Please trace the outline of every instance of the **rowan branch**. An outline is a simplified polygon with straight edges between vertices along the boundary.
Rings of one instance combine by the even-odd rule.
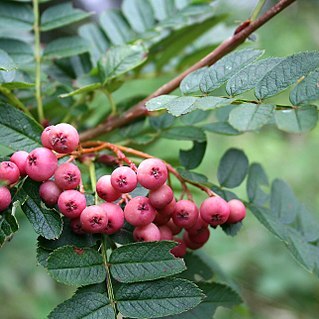
[[[215,63],[220,59],[235,49],[247,39],[250,35],[283,10],[297,0],[280,0],[277,4],[272,7],[260,17],[254,21],[245,24],[245,27],[240,29],[237,28],[233,35],[220,44],[217,48],[195,64],[167,83],[162,86],[150,95],[119,116],[115,117],[114,116],[110,117],[103,123],[94,128],[89,129],[81,133],[80,136],[81,141],[86,141],[111,131],[116,128],[124,126],[141,117],[149,115],[145,107],[145,103],[151,99],[164,94],[168,94],[177,88],[185,77],[192,72],[205,66],[209,66]]]

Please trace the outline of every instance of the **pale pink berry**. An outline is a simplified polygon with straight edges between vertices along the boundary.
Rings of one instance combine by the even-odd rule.
[[[196,244],[205,244],[208,240],[210,236],[210,232],[208,228],[204,229],[204,230],[197,234],[190,234],[188,231],[188,236],[191,241]]]
[[[99,206],[102,207],[106,213],[108,217],[108,222],[106,226],[103,231],[103,233],[105,233],[109,235],[116,233],[118,231],[123,227],[124,223],[124,213],[121,207],[120,206],[113,203],[109,203],[108,202],[100,204],[102,205]]]
[[[137,196],[129,201],[129,203],[125,206],[124,210],[125,218],[127,222],[134,226],[144,226],[149,224],[154,220],[156,215],[156,211],[152,206],[150,203],[149,199],[146,197],[141,196]]]
[[[76,218],[78,218],[86,206],[86,200],[85,195],[76,190],[66,190],[61,193],[58,199],[58,207],[61,213],[65,216],[71,219]]]
[[[78,235],[82,235],[86,233],[85,232],[82,227],[82,225],[80,219],[81,218],[75,218],[70,221],[70,225],[71,229],[74,233]]]
[[[236,223],[241,221],[245,218],[246,214],[246,208],[244,204],[239,200],[235,199],[233,199],[229,201],[228,204],[230,208],[230,214],[226,222],[229,223]]]
[[[53,206],[58,203],[58,199],[62,191],[56,184],[54,181],[48,180],[41,184],[39,191],[40,196],[44,203],[45,203],[49,206]]]
[[[96,189],[98,196],[108,202],[112,202],[118,199],[121,195],[121,193],[119,192],[112,186],[111,181],[111,175],[105,175],[101,177],[100,177],[96,185]]]
[[[172,216],[173,213],[175,209],[176,203],[176,201],[174,197],[171,202],[163,208],[158,210],[158,212],[162,215]]]
[[[0,182],[2,182],[8,185],[16,183],[19,179],[20,175],[20,172],[18,166],[14,163],[10,161],[4,161],[0,163]]]
[[[53,149],[54,150],[59,153],[70,153],[74,151],[77,147],[79,143],[79,135],[77,131],[72,125],[65,123],[60,123],[55,126],[51,129],[49,133],[49,137],[50,143]]]
[[[180,258],[184,257],[185,256],[187,247],[186,246],[184,242],[184,241],[179,238],[174,237],[173,240],[177,242],[178,244],[177,246],[172,249],[171,248],[171,252],[175,257]]]
[[[93,205],[85,208],[82,212],[80,216],[80,220],[82,225],[83,230],[90,233],[102,233],[105,229],[107,226],[108,221],[108,217],[107,214],[103,208],[97,205]]]
[[[71,163],[64,163],[59,166],[56,170],[54,174],[54,176],[56,183],[61,189],[66,190],[74,189],[80,184],[81,178],[81,173],[78,167],[75,165]]]
[[[44,181],[49,179],[54,173],[58,165],[57,157],[52,151],[47,148],[37,148],[30,152],[27,158],[26,167],[26,172],[28,176],[32,179],[36,181]]]
[[[144,187],[148,189],[153,190],[158,188],[162,186],[167,181],[168,173],[167,168],[164,162],[159,159],[153,158],[149,159],[147,159],[142,161],[138,167],[137,178],[138,176],[138,182]]]
[[[223,198],[219,197],[210,197],[206,199],[205,199],[201,205],[200,208],[200,214],[203,220],[213,226],[224,224],[227,220],[230,214],[230,208],[228,204]]]
[[[153,222],[155,224],[158,226],[165,225],[170,220],[170,216],[164,215],[157,213]]]
[[[55,125],[51,125],[51,126],[46,127],[43,131],[41,135],[41,141],[43,146],[47,148],[52,149],[52,145],[51,145],[49,136],[50,132],[54,126]]]
[[[195,236],[200,234],[205,231],[208,227],[208,223],[207,223],[202,219],[200,215],[199,215],[197,220],[195,224],[191,228],[187,229],[188,233],[192,236]]]
[[[196,222],[199,215],[199,212],[197,206],[192,201],[188,200],[181,200],[176,203],[176,204],[174,212],[172,216],[172,218],[175,224],[180,227],[186,228],[191,228]]]
[[[155,241],[159,241],[161,237],[160,231],[156,225],[152,223],[150,223],[149,225],[136,227],[133,232],[133,237],[135,241],[141,241],[146,242]]]
[[[111,183],[114,188],[121,193],[128,193],[132,191],[136,188],[137,184],[137,176],[136,174],[130,167],[126,166],[122,166],[117,168],[112,172],[111,177]]]
[[[183,235],[183,240],[187,248],[194,250],[198,249],[202,247],[203,247],[204,243],[196,243],[190,239],[188,232],[185,232]]]
[[[19,169],[21,177],[26,175],[26,165],[28,154],[27,152],[23,151],[17,151],[11,156],[10,161],[16,164]]]
[[[182,229],[182,227],[177,226],[171,218],[167,223],[166,225],[170,228],[174,236],[175,235],[176,235],[180,233]]]
[[[8,208],[12,200],[11,194],[7,187],[3,187],[5,186],[0,186],[0,212],[3,211]]]
[[[149,198],[151,203],[154,208],[158,209],[162,209],[166,206],[173,200],[174,196],[172,189],[167,185],[165,184],[155,190],[151,190],[149,193]]]
[[[171,240],[173,239],[173,235],[171,230],[168,226],[164,225],[158,227],[160,232],[161,236],[160,240]]]

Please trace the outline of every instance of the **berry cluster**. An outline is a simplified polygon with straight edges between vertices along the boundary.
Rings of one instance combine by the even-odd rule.
[[[28,175],[31,179],[42,183],[39,189],[40,196],[44,203],[51,207],[56,205],[61,213],[71,220],[71,228],[76,234],[93,233],[104,233],[110,235],[119,231],[123,227],[125,220],[134,227],[133,236],[135,241],[147,241],[174,240],[180,244],[171,251],[175,256],[182,257],[186,252],[186,248],[197,249],[201,247],[208,241],[210,234],[209,225],[214,228],[225,223],[236,223],[242,220],[246,214],[245,206],[241,201],[234,199],[228,202],[217,196],[210,197],[203,201],[199,209],[193,201],[189,199],[176,200],[172,189],[167,183],[169,173],[167,164],[156,158],[148,158],[143,160],[137,168],[130,160],[125,161],[131,166],[119,166],[111,174],[100,177],[96,185],[96,193],[103,202],[95,205],[87,206],[87,201],[81,186],[81,173],[79,168],[69,161],[59,165],[58,158],[75,151],[79,143],[79,136],[77,130],[69,124],[62,123],[55,126],[49,126],[42,133],[41,140],[44,147],[37,148],[30,152],[20,151],[13,154],[9,161],[0,162],[0,179],[5,185],[0,188],[0,211],[4,210],[10,205],[11,195],[7,186],[11,186],[17,183],[20,177]],[[138,184],[148,190],[148,195],[132,197],[130,193],[136,188]],[[176,237],[183,229],[185,230],[181,239]]]

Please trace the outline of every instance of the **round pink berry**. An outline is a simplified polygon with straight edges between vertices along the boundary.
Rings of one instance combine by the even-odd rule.
[[[210,236],[210,232],[208,228],[207,228],[202,231],[201,232],[201,233],[191,235],[188,231],[188,236],[191,241],[196,244],[205,244],[208,240]]]
[[[133,232],[133,237],[135,241],[142,241],[146,242],[153,241],[159,241],[161,237],[160,231],[156,225],[152,223],[150,223],[149,225],[136,227]]]
[[[244,204],[239,200],[235,199],[233,199],[229,201],[228,204],[230,208],[230,214],[226,222],[229,223],[236,223],[241,221],[245,218],[246,214],[246,208]]]
[[[183,235],[183,240],[187,248],[194,250],[198,249],[202,247],[203,247],[204,243],[196,243],[189,237],[189,233],[187,232],[186,231]]]
[[[183,240],[179,238],[174,237],[173,240],[177,242],[178,244],[177,246],[172,249],[171,248],[171,252],[175,257],[179,258],[181,258],[186,254],[186,250],[187,248]]]
[[[160,232],[161,236],[160,240],[171,240],[173,239],[173,235],[171,230],[168,226],[164,225],[158,227]]]
[[[208,223],[207,223],[202,219],[200,215],[199,215],[197,220],[195,224],[191,228],[187,229],[187,231],[191,236],[195,236],[200,234],[206,230],[207,228],[208,230]]]
[[[12,200],[11,194],[7,187],[1,186],[0,189],[0,212],[3,211],[8,208]]]
[[[117,168],[112,172],[111,177],[111,183],[114,188],[121,193],[128,193],[132,191],[136,188],[137,184],[137,176],[136,174],[130,167],[126,166],[122,166]]]
[[[105,233],[109,235],[116,233],[118,231],[123,227],[124,223],[124,213],[121,207],[120,206],[113,203],[109,203],[107,202],[102,204],[99,206],[103,208],[106,213],[108,217],[108,222],[106,226],[103,231],[103,233]]]
[[[37,148],[30,152],[27,158],[26,167],[26,172],[28,176],[32,179],[36,181],[44,181],[49,179],[54,173],[58,165],[57,158],[53,152],[47,148]]]
[[[164,215],[157,213],[153,222],[155,224],[158,226],[165,225],[170,220],[170,216]]]
[[[71,163],[64,163],[59,166],[56,170],[54,174],[54,176],[56,183],[61,189],[66,190],[74,189],[80,184],[81,178],[81,173],[78,167],[75,165]]]
[[[61,193],[58,199],[58,207],[61,213],[65,216],[71,219],[76,218],[78,218],[83,210],[85,209],[86,205],[86,199],[84,195],[78,191],[76,190],[66,190]]]
[[[58,199],[62,191],[56,184],[54,181],[48,180],[41,184],[39,191],[40,196],[44,203],[45,203],[49,206],[54,206],[58,201]]]
[[[52,149],[52,147],[49,136],[50,132],[54,126],[55,125],[51,125],[51,126],[46,127],[43,131],[41,135],[41,141],[43,146],[47,148]]]
[[[96,189],[98,196],[108,202],[112,202],[118,199],[121,195],[121,193],[114,188],[111,183],[111,175],[104,175],[98,179],[96,186]]]
[[[210,197],[206,199],[205,199],[201,205],[200,208],[200,214],[203,220],[213,226],[224,224],[227,220],[230,214],[230,208],[228,204],[223,198],[219,197]]]
[[[176,235],[180,233],[182,229],[183,228],[178,226],[174,223],[173,219],[170,219],[167,223],[166,225],[170,228],[174,236],[175,235]]]
[[[149,199],[146,197],[141,196],[137,196],[129,201],[129,203],[125,206],[124,210],[125,218],[127,222],[134,226],[144,226],[149,224],[154,220],[156,215],[156,211],[152,206],[150,203]]]
[[[191,228],[196,222],[199,215],[199,212],[197,206],[192,201],[188,200],[181,200],[176,203],[176,204],[174,212],[172,216],[174,223],[178,226],[186,228]]]
[[[18,167],[14,162],[8,161],[4,161],[0,163],[0,181],[3,182],[8,185],[16,183],[19,179],[20,175],[20,172]]]
[[[172,216],[173,213],[175,209],[176,203],[176,201],[174,197],[171,202],[163,208],[158,210],[158,212],[162,215]]]
[[[75,218],[70,221],[70,225],[71,229],[74,233],[78,235],[82,235],[86,233],[85,232],[82,227],[82,225],[80,219],[81,218]]]
[[[10,161],[16,164],[19,169],[21,177],[26,175],[26,165],[28,154],[27,152],[23,151],[17,151],[11,156]]]
[[[107,226],[108,220],[108,216],[104,209],[101,207],[97,205],[93,205],[85,208],[82,212],[80,216],[80,220],[82,225],[83,230],[90,233],[102,233],[105,229]]]
[[[167,181],[168,173],[167,168],[164,162],[159,159],[153,158],[149,159],[147,159],[142,161],[138,167],[137,178],[138,176],[138,182],[144,187],[148,189],[152,190],[156,189],[160,187]]]
[[[79,135],[77,131],[72,125],[65,123],[60,123],[55,126],[51,129],[49,133],[49,137],[50,143],[53,149],[54,150],[59,153],[70,153],[74,151],[77,147],[79,143]]]
[[[172,189],[167,185],[165,184],[155,190],[151,190],[149,193],[149,198],[151,203],[154,208],[158,209],[162,209],[166,206],[173,200],[174,196]]]

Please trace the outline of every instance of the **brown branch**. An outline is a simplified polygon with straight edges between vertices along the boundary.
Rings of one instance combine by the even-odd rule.
[[[87,141],[100,135],[111,131],[116,128],[121,127],[143,116],[147,116],[148,112],[145,107],[145,103],[151,99],[158,96],[169,93],[176,89],[184,78],[190,73],[202,67],[211,65],[215,63],[220,59],[235,49],[247,39],[250,35],[275,16],[291,4],[297,0],[281,0],[266,12],[259,18],[249,24],[244,28],[239,31],[235,34],[223,42],[213,51],[191,67],[167,83],[162,86],[143,100],[138,103],[120,116],[116,117],[110,117],[103,123],[94,128],[89,129],[81,133],[80,136],[81,141]]]

